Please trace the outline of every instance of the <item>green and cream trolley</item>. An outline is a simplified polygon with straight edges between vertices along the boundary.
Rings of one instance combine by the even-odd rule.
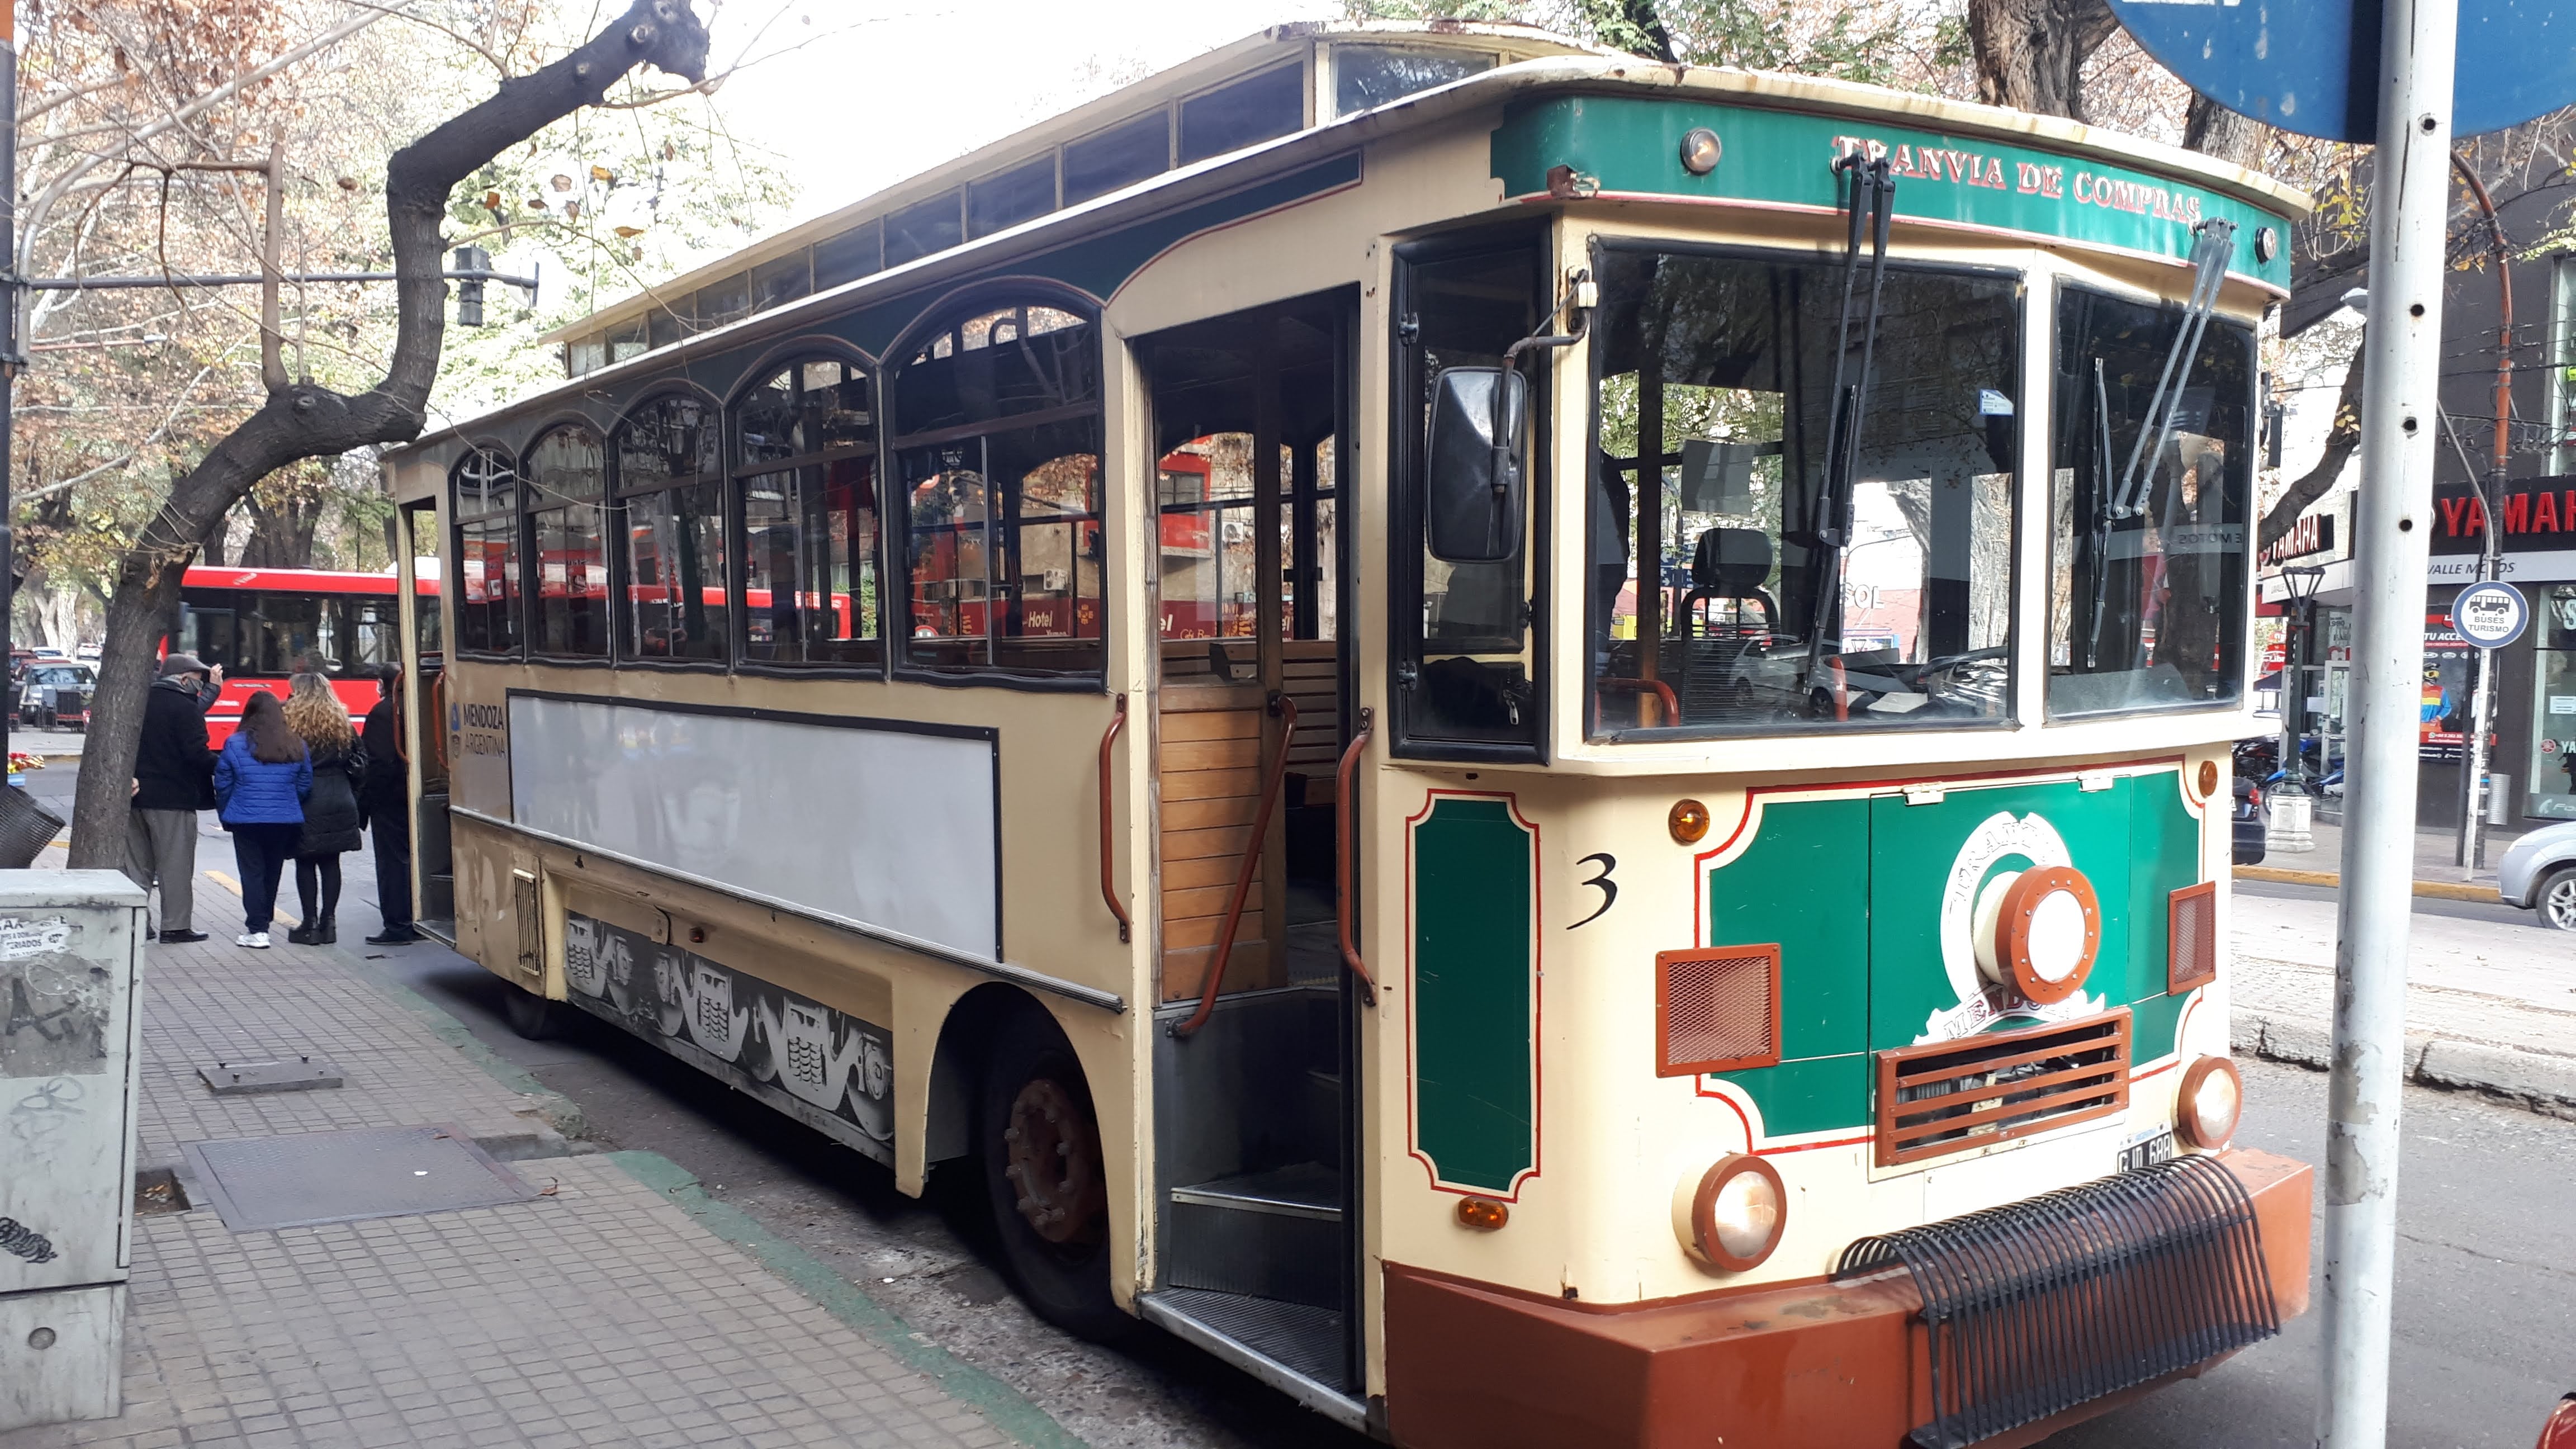
[[[1277,29],[1143,82],[566,329],[567,382],[391,458],[412,564],[407,679],[423,914],[510,983],[532,1028],[568,1010],[611,1021],[876,1160],[917,1193],[934,1167],[981,1174],[1013,1280],[1038,1311],[1082,1333],[1153,1323],[1261,1376],[1312,1409],[1406,1446],[2023,1444],[2262,1339],[2306,1305],[2309,1173],[2230,1143],[2227,743],[2254,730],[2246,690],[2260,314],[2285,291],[2296,194],[2201,157],[2052,120],[1812,79],[1655,65],[1513,28],[1443,23]]]

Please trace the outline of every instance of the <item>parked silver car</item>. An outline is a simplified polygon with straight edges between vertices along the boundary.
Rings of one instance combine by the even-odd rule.
[[[2576,931],[2576,821],[2541,828],[2520,836],[2504,854],[2498,868],[2500,898],[2507,904],[2536,911],[2540,924],[2557,930]]]

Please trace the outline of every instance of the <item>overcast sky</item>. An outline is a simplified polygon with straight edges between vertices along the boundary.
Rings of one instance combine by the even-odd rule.
[[[777,152],[800,184],[799,218],[834,209],[1139,77],[1280,22],[1336,18],[1342,11],[1333,0],[979,0],[969,5],[927,0],[789,0],[782,15],[779,0],[726,0],[714,19],[717,59],[739,55],[757,27],[777,16],[757,44],[766,53],[809,34],[814,42],[747,69],[722,90],[717,104],[742,139]]]

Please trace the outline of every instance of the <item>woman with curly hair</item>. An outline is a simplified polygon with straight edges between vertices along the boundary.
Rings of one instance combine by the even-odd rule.
[[[324,676],[306,671],[292,676],[284,717],[310,751],[314,782],[293,856],[302,923],[287,936],[295,944],[330,944],[336,941],[336,910],[342,887],[341,855],[360,849],[362,820],[356,789],[367,765],[364,748],[352,727],[346,709]]]

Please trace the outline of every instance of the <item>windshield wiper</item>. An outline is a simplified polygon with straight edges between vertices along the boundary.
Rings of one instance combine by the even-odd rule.
[[[1896,181],[1888,158],[1867,159],[1857,150],[1834,163],[1838,179],[1847,172],[1852,186],[1847,204],[1848,236],[1828,438],[1826,477],[1810,521],[1811,547],[1822,553],[1809,612],[1810,635],[1806,679],[1811,690],[1819,680],[1829,623],[1839,643],[1844,555],[1850,536],[1854,483],[1873,369]],[[1864,263],[1862,249],[1865,230],[1869,237],[1867,306],[1862,318],[1862,347],[1857,377],[1848,382],[1854,300]]]

